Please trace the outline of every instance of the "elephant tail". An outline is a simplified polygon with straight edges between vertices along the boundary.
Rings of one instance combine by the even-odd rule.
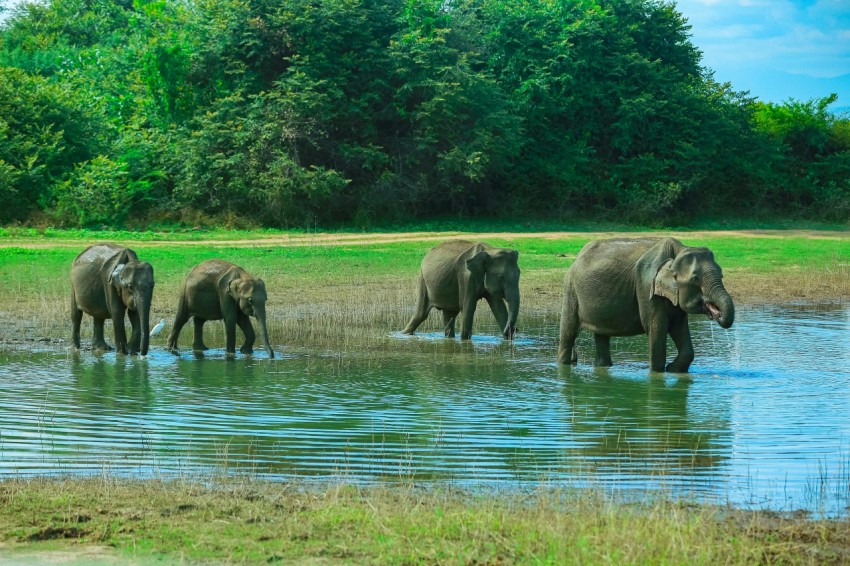
[[[430,308],[426,282],[424,276],[420,275],[417,287],[417,299],[416,312],[406,326],[402,331],[403,334],[413,334],[421,323],[427,318]]]

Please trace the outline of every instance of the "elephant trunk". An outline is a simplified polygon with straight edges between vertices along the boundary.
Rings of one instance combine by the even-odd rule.
[[[508,307],[508,319],[505,327],[503,330],[504,337],[512,340],[516,331],[516,325],[520,304],[520,299],[519,288],[516,289],[512,289],[506,292],[505,297]]]
[[[139,306],[138,310],[140,319],[141,333],[140,356],[146,356],[149,349],[150,327],[150,311],[152,299],[152,293],[150,293],[137,303]]]
[[[260,333],[266,349],[269,358],[274,358],[274,353],[270,345],[269,337],[267,328],[265,308],[254,305],[254,315],[258,322]]]
[[[718,276],[709,281],[705,288],[705,310],[709,317],[718,323],[722,328],[726,329],[732,326],[735,316],[735,310],[733,301],[723,285]]]

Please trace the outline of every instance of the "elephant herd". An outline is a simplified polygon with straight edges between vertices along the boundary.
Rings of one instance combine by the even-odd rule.
[[[596,366],[611,366],[610,337],[648,334],[651,371],[687,372],[695,356],[688,325],[688,314],[705,314],[725,329],[734,322],[734,303],[722,283],[722,271],[708,247],[689,247],[674,238],[654,239],[600,239],[586,244],[566,273],[560,325],[559,363],[576,363],[575,342],[581,328],[594,333]],[[436,246],[427,253],[421,264],[415,313],[402,332],[412,335],[434,308],[442,312],[445,336],[454,338],[456,318],[461,315],[461,339],[470,339],[477,302],[485,298],[506,340],[514,338],[520,305],[518,251],[457,239]],[[113,323],[116,350],[123,353],[147,355],[149,344],[149,316],[154,283],[153,268],[131,250],[111,244],[96,244],[79,253],[71,268],[73,345],[80,348],[80,324],[84,312],[94,318],[93,348],[109,349],[104,339],[104,322],[108,317]],[[166,345],[173,352],[182,327],[193,317],[195,351],[204,351],[203,326],[207,320],[224,320],[227,355],[235,355],[235,329],[238,324],[246,339],[240,351],[250,355],[256,337],[249,316],[257,319],[268,356],[275,357],[269,343],[265,312],[266,292],[264,283],[238,266],[221,260],[208,260],[191,269],[181,287],[175,320]],[[668,334],[677,348],[677,356],[665,366]],[[125,313],[133,329],[128,342],[124,327]]]

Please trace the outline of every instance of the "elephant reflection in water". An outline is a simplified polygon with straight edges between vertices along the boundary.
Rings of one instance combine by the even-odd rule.
[[[731,443],[729,410],[720,408],[720,414],[707,414],[688,410],[688,395],[692,380],[684,378],[668,383],[661,377],[626,379],[611,377],[607,368],[595,368],[591,375],[579,375],[575,369],[564,368],[569,375],[564,388],[564,398],[571,408],[573,439],[576,445],[569,460],[577,460],[577,465],[584,469],[590,466],[597,470],[604,469],[650,475],[682,474],[686,476],[718,467],[728,458],[722,454],[729,451]]]
[[[144,465],[153,465],[157,458],[156,447],[151,445],[151,429],[144,423],[149,423],[157,405],[154,392],[150,385],[149,366],[147,361],[119,356],[115,359],[99,358],[93,361],[89,358],[77,356],[72,361],[71,368],[74,384],[66,389],[69,407],[74,407],[74,419],[80,423],[72,433],[64,432],[63,436],[73,434],[68,440],[76,447],[72,453],[57,454],[57,458],[70,458],[69,466],[81,462],[88,466],[93,462],[100,466],[131,466],[135,470]]]
[[[150,368],[148,363],[137,359],[118,357],[114,359],[98,358],[93,360],[78,356],[72,359],[71,372],[74,378],[74,387],[68,388],[69,393],[75,397],[73,405],[89,412],[83,416],[87,419],[113,418],[108,415],[122,414],[122,419],[128,418],[146,421],[155,404],[155,397],[149,381]],[[113,428],[112,424],[104,424],[105,429]]]

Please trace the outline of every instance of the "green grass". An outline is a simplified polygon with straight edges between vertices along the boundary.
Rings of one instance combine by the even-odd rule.
[[[849,558],[846,522],[818,521],[679,504],[661,500],[639,504],[616,502],[597,492],[544,488],[528,493],[469,494],[453,490],[421,490],[409,485],[377,487],[334,486],[312,487],[248,480],[196,481],[122,480],[114,478],[13,480],[0,482],[0,538],[9,557],[34,555],[47,562],[51,551],[106,547],[109,557],[147,561],[219,563],[450,564],[743,564],[766,563],[809,564],[840,563]]]
[[[0,239],[0,268],[21,262],[39,261],[48,269],[68,268],[74,256],[90,242],[112,240],[131,245],[146,260],[169,271],[179,267],[186,267],[185,261],[197,263],[206,259],[228,255],[239,261],[251,262],[259,268],[266,266],[279,267],[296,274],[330,266],[356,274],[358,270],[369,270],[370,275],[392,274],[417,267],[422,255],[436,242],[426,241],[323,245],[317,242],[299,246],[280,246],[263,238],[297,235],[292,233],[252,232],[235,233],[223,232],[185,235],[142,233],[113,233],[105,239],[103,232],[88,238],[76,232],[65,232],[51,236],[7,236]],[[845,236],[830,234],[823,237],[792,232],[784,237],[759,237],[731,235],[676,234],[688,245],[706,245],[713,249],[718,260],[724,267],[753,269],[762,272],[784,267],[798,266],[819,268],[850,260],[850,232]],[[510,238],[489,238],[489,243],[520,249],[523,267],[527,269],[568,267],[562,255],[571,259],[592,236],[570,235],[554,240],[517,235]],[[55,242],[56,248],[25,249],[34,243],[50,245]],[[209,241],[209,246],[187,245],[198,240]],[[168,247],[145,245],[160,241],[168,242]],[[60,244],[74,244],[79,240],[87,240],[72,248]],[[230,244],[231,239],[243,240],[247,243]]]

